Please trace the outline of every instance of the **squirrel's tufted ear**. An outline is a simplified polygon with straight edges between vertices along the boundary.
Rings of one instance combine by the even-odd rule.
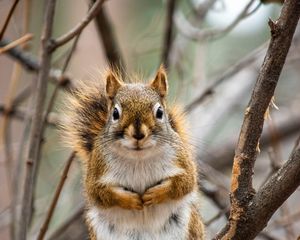
[[[109,71],[106,77],[106,93],[109,98],[112,99],[114,98],[119,88],[123,85],[118,79],[117,75],[111,71]]]
[[[159,94],[161,97],[165,97],[167,95],[168,91],[168,86],[167,75],[165,69],[163,65],[161,65],[157,73],[155,78],[150,84],[150,86],[156,90]]]

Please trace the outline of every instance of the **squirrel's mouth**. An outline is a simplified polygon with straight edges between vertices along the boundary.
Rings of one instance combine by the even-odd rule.
[[[137,146],[133,147],[125,147],[129,150],[134,151],[142,151],[150,148],[152,147],[144,147]]]
[[[140,152],[148,150],[154,147],[155,146],[155,142],[153,140],[149,139],[146,140],[148,141],[133,141],[126,139],[122,139],[120,142],[121,147],[125,150],[133,152]]]

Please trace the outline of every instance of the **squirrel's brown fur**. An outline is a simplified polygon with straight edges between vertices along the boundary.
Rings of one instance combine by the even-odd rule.
[[[193,161],[185,130],[185,120],[184,116],[178,107],[167,107],[165,98],[168,90],[165,70],[161,67],[156,76],[155,80],[151,81],[149,85],[140,83],[130,84],[125,84],[118,73],[110,71],[106,74],[106,83],[101,80],[86,83],[80,82],[77,88],[68,96],[64,111],[64,120],[62,126],[64,140],[84,159],[84,177],[85,189],[89,212],[87,216],[91,239],[102,239],[96,232],[95,227],[101,221],[97,214],[113,215],[116,206],[126,214],[140,215],[142,211],[154,211],[156,206],[160,206],[163,211],[164,205],[170,203],[170,207],[184,201],[184,197],[198,192],[196,167]],[[189,202],[190,215],[187,226],[185,239],[203,239],[203,226],[196,203],[192,200],[185,200]],[[153,158],[160,164],[150,165],[151,151],[147,153],[150,157],[145,163],[141,159],[145,157],[139,153],[140,147],[144,152],[143,143],[146,147],[152,136],[157,137],[158,144],[165,145],[165,151],[154,146]],[[132,141],[133,138],[138,150],[125,150],[120,147],[120,151],[126,151],[132,157],[124,156],[124,161],[118,151],[114,152],[118,147],[111,148],[112,144],[118,145],[117,141]],[[153,104],[160,104],[166,115],[159,124],[153,115]],[[138,174],[137,181],[141,180],[141,188],[136,182],[130,183],[130,174]],[[135,233],[125,229],[128,234],[139,234],[141,240],[147,240],[148,232],[144,237],[142,233]],[[115,124],[112,118],[115,111],[122,116]],[[170,218],[166,223],[170,228],[172,218],[175,213],[170,214]],[[166,163],[160,163],[159,159],[170,155],[172,159],[161,159]],[[128,223],[122,223],[123,229],[132,220],[127,218]],[[118,227],[116,223],[106,229],[114,229]],[[158,176],[153,171],[161,172],[166,175]],[[113,166],[117,161],[120,166],[120,170]],[[156,240],[165,235],[153,235]],[[122,107],[122,115],[117,109]],[[120,233],[109,233],[115,236]],[[119,215],[117,215],[111,219],[117,219]],[[133,157],[133,160],[125,160]]]

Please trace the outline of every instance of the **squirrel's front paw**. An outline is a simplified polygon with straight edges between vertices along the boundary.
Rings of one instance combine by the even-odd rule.
[[[119,206],[125,209],[132,210],[132,209],[141,210],[143,209],[143,204],[140,196],[136,193],[122,189],[123,190],[119,189],[117,192],[117,194],[116,199]]]
[[[169,199],[170,181],[168,180],[166,181],[165,181],[160,184],[150,188],[146,191],[142,197],[143,202],[145,206],[149,206],[163,202],[168,199]]]

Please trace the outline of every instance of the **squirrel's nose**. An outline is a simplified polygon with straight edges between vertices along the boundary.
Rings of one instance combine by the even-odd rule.
[[[140,132],[138,132],[134,134],[133,137],[134,138],[137,140],[141,140],[146,136],[142,133]]]

